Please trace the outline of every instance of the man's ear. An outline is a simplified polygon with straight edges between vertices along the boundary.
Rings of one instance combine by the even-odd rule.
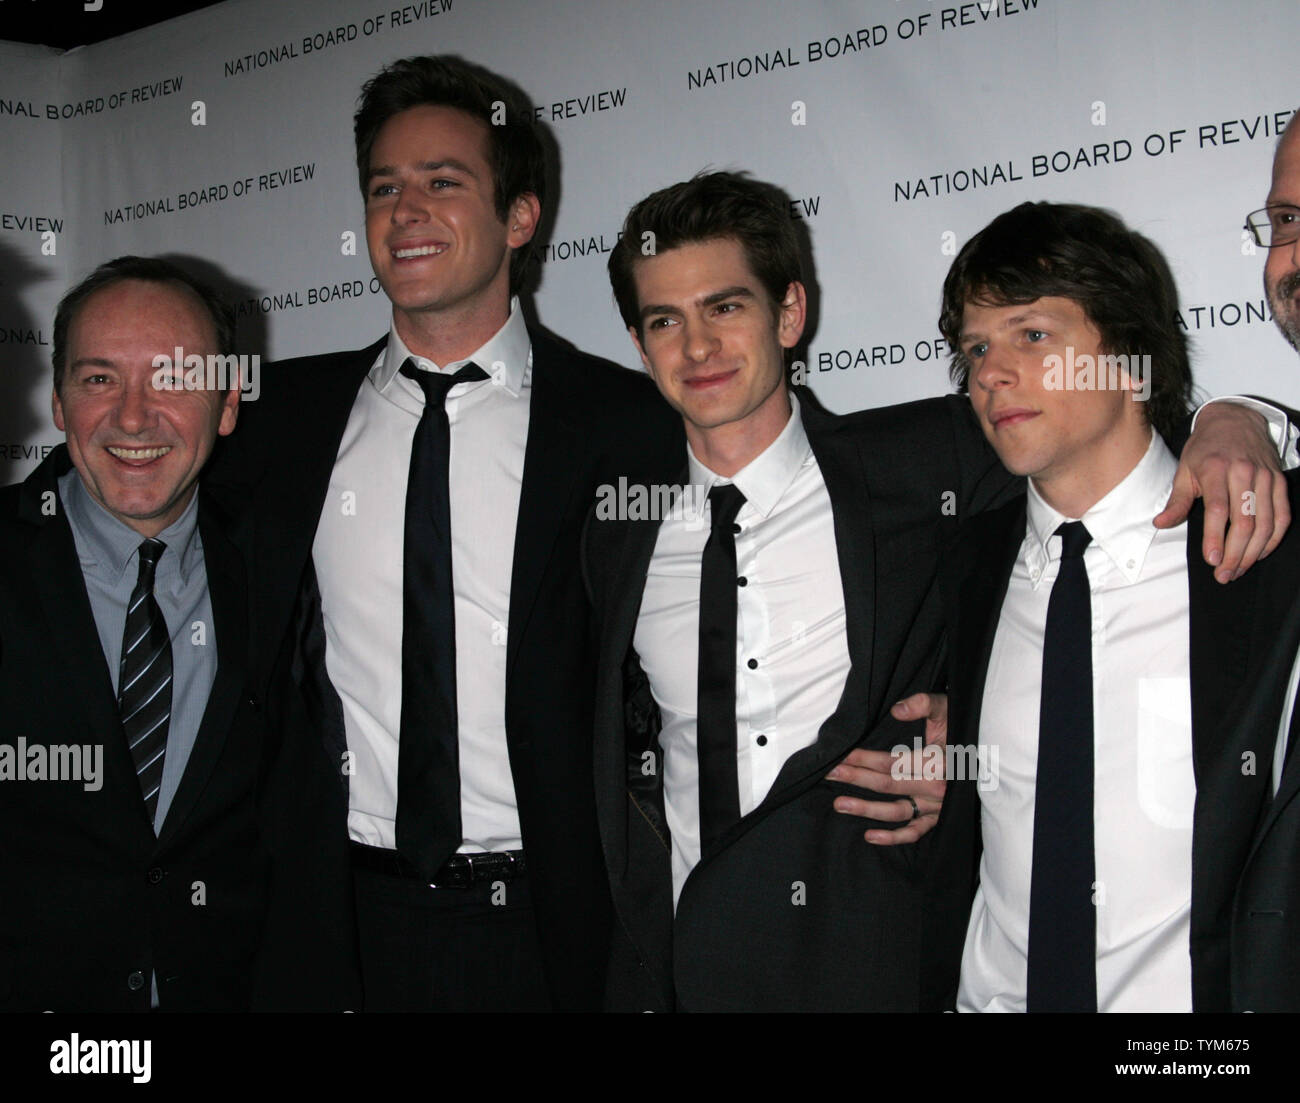
[[[219,436],[227,436],[234,430],[237,420],[239,404],[242,392],[238,385],[230,389],[222,399],[220,417],[217,432]]]
[[[507,219],[508,231],[507,243],[512,248],[519,248],[529,242],[535,234],[540,218],[540,204],[536,196],[529,191],[518,196],[512,205]]]
[[[789,284],[778,311],[778,337],[782,348],[791,348],[798,343],[806,323],[806,289],[800,281],[793,281]]]
[[[66,432],[61,400],[56,387],[52,392],[51,405],[53,418],[56,428]]]

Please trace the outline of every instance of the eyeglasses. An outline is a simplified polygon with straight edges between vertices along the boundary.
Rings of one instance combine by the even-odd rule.
[[[1247,217],[1244,228],[1250,231],[1257,245],[1266,248],[1272,248],[1295,243],[1300,237],[1300,207],[1284,204],[1276,204],[1250,213]]]

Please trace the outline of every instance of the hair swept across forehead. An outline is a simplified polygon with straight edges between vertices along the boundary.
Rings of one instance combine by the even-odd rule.
[[[751,179],[741,172],[704,172],[645,197],[631,208],[625,220],[620,239],[611,251],[608,266],[613,293],[624,324],[641,332],[633,269],[642,257],[662,253],[686,244],[726,239],[739,242],[749,267],[764,288],[774,309],[780,306],[791,283],[802,282],[802,262],[798,239],[785,194],[778,187]]]
[[[964,245],[945,278],[939,326],[952,351],[950,376],[961,392],[968,389],[970,367],[959,346],[966,303],[988,306],[1022,305],[1047,296],[1074,300],[1100,334],[1103,351],[1113,355],[1150,355],[1152,388],[1143,410],[1153,427],[1167,439],[1185,416],[1191,402],[1192,380],[1186,336],[1178,321],[1178,290],[1164,256],[1149,239],[1126,226],[1113,212],[1083,205],[1026,202],[998,216]]]

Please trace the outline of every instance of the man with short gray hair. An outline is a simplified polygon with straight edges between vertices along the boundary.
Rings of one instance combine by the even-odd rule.
[[[270,740],[246,668],[249,619],[246,563],[231,535],[231,513],[197,484],[216,439],[234,430],[240,395],[238,383],[217,390],[185,385],[174,356],[209,358],[232,353],[233,321],[228,309],[205,285],[163,260],[124,256],[101,266],[62,299],[55,319],[53,417],[67,437],[22,484],[0,490],[0,759],[0,999],[0,1008],[20,1010],[240,1010],[253,1006],[269,898],[270,859],[259,825],[257,793]]]

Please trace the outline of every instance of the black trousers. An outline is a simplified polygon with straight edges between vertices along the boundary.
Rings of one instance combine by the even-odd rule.
[[[509,882],[482,882],[466,888],[432,888],[422,882],[355,866],[353,872],[365,1011],[505,1012],[551,1010],[526,875]]]

